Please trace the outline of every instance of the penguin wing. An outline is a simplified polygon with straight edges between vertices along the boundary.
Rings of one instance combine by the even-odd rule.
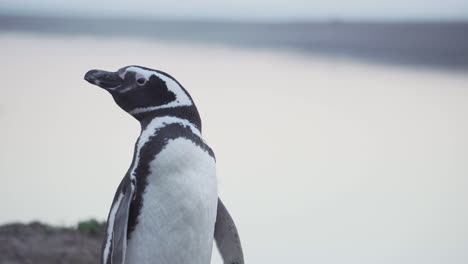
[[[116,193],[109,215],[107,225],[107,234],[103,249],[103,264],[124,264],[127,245],[127,235],[129,214],[131,202],[134,196],[135,185],[128,177],[124,177]]]
[[[219,251],[222,257],[224,264],[244,264],[244,259],[239,235],[237,229],[233,220],[231,216],[222,202],[220,198],[218,198],[217,214],[214,237]]]

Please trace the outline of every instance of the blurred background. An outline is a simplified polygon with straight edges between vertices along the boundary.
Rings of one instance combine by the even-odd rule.
[[[202,116],[204,137],[217,155],[220,196],[237,222],[247,263],[339,263],[460,264],[468,261],[468,1],[452,0],[313,1],[291,0],[286,1],[242,0],[231,2],[209,0],[193,1],[112,1],[0,0],[0,73],[1,81],[0,112],[0,179],[3,183],[0,200],[0,263],[97,263],[102,233],[93,229],[105,220],[116,188],[130,165],[135,141],[139,134],[139,124],[116,106],[109,94],[83,81],[84,72],[94,68],[112,70],[134,64],[166,71],[179,80],[191,93]],[[212,263],[222,263],[215,252]]]

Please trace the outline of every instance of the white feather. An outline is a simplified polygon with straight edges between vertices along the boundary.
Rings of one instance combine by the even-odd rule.
[[[169,124],[179,123],[180,124],[189,127],[194,134],[201,138],[201,134],[199,130],[191,123],[187,120],[175,117],[169,116],[165,116],[163,117],[159,117],[152,120],[142,132],[138,140],[136,150],[135,161],[133,166],[131,169],[130,175],[131,179],[135,179],[136,177],[135,171],[139,164],[141,148],[148,142],[150,137],[155,135],[156,131],[160,129]]]
[[[165,148],[150,162],[150,173],[143,197],[143,204],[138,218],[138,222],[128,242],[126,263],[148,264],[152,263],[165,264],[210,264],[217,205],[217,189],[215,165],[215,160],[205,151],[189,140],[182,138],[178,138],[169,141]]]

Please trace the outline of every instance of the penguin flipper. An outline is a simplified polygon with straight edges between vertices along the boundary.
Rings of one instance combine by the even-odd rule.
[[[239,235],[237,229],[233,220],[231,216],[222,202],[220,198],[218,198],[217,214],[214,237],[219,251],[223,260],[224,264],[244,264],[244,259]]]
[[[117,191],[112,205],[107,224],[107,237],[105,241],[103,255],[103,264],[124,264],[127,245],[127,235],[130,206],[134,195],[135,186],[128,177],[124,177]]]

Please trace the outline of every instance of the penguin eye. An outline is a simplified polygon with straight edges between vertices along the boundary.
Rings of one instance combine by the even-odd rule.
[[[138,80],[137,78],[137,82],[139,85],[143,85],[146,81],[147,80],[143,78],[139,78]]]

